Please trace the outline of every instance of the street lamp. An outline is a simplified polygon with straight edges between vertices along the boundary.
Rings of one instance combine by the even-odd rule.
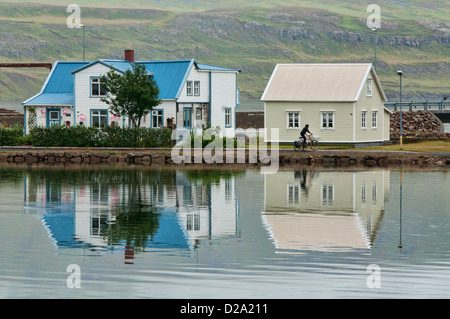
[[[375,34],[375,47],[374,62],[374,67],[376,71],[376,67],[377,53],[377,28],[372,28],[372,32],[373,30]]]
[[[399,76],[400,80],[400,147],[402,150],[402,144],[403,146],[402,139],[403,139],[402,132],[402,78],[403,72],[400,70],[396,72]]]
[[[83,29],[83,61],[85,61],[85,25],[83,24],[78,25]]]

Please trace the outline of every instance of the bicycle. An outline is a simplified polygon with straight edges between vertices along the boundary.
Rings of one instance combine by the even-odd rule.
[[[319,148],[319,144],[318,140],[312,138],[312,136],[307,136],[307,140],[305,145],[303,142],[303,138],[301,136],[299,140],[294,142],[294,150],[297,151],[301,150],[302,151],[309,145],[312,150],[318,150]]]

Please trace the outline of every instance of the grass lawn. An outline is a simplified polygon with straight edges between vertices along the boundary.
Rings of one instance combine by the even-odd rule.
[[[399,144],[384,146],[375,146],[362,148],[358,148],[358,150],[372,150],[395,151],[399,151],[422,152],[428,153],[435,152],[450,152],[450,141],[435,140],[437,141],[424,141],[416,143],[404,143],[401,149]]]
[[[435,140],[437,141],[426,141],[415,143],[404,143],[401,149],[399,144],[384,146],[376,146],[356,148],[351,145],[330,145],[332,144],[324,145],[320,145],[320,150],[363,150],[396,151],[400,151],[421,152],[425,153],[440,152],[450,152],[450,141]],[[293,145],[289,144],[280,144],[279,147],[280,150],[289,150],[293,149]]]

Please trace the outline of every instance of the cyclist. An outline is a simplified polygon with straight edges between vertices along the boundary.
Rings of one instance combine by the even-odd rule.
[[[306,124],[304,128],[302,130],[300,134],[300,135],[303,139],[303,144],[306,149],[307,142],[306,144],[306,133],[308,133],[312,135],[312,134],[309,130],[309,124]]]

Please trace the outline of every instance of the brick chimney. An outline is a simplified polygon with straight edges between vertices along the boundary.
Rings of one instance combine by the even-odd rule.
[[[125,50],[125,56],[124,60],[129,61],[129,62],[134,63],[134,50],[127,49],[129,50]]]

